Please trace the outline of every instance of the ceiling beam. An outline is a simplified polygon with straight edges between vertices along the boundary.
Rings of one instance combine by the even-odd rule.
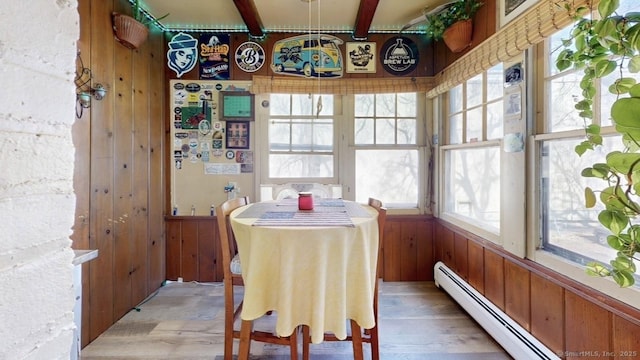
[[[367,39],[372,20],[379,2],[379,0],[361,0],[354,28],[353,38],[356,40],[363,40]]]
[[[248,29],[250,35],[254,37],[264,37],[263,25],[254,2],[253,0],[233,0],[235,5],[239,12],[244,22]]]

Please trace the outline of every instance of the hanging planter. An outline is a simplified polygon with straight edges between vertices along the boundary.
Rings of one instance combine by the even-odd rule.
[[[467,19],[456,22],[446,29],[443,34],[443,39],[445,43],[450,50],[455,53],[460,52],[464,50],[471,45],[472,41],[473,23],[472,19]]]
[[[460,52],[468,48],[472,44],[473,18],[478,10],[484,3],[480,0],[453,0],[441,10],[426,16],[428,24],[426,35],[429,38],[436,41],[442,39],[450,50],[455,53]]]
[[[134,19],[133,17],[117,13],[113,13],[113,27],[115,38],[126,47],[130,49],[136,49],[146,41],[149,31],[147,27],[142,23]]]

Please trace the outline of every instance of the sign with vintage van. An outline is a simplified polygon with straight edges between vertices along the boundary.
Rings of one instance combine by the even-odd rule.
[[[276,73],[309,77],[341,77],[343,74],[343,63],[342,54],[339,47],[343,42],[340,38],[331,35],[323,34],[306,34],[287,38],[277,41],[273,47],[271,69]]]

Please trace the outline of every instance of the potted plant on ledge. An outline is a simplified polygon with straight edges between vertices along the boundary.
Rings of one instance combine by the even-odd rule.
[[[135,0],[131,3],[133,11],[133,16],[130,16],[114,12],[112,15],[113,21],[113,26],[114,34],[117,40],[126,47],[130,49],[136,49],[145,42],[148,36],[148,27],[150,23],[158,21],[168,16],[170,14],[166,14],[156,19],[151,18],[145,15],[140,6],[139,0]]]
[[[472,41],[473,25],[473,17],[477,11],[484,3],[477,0],[455,0],[449,4],[446,8],[433,14],[427,15],[427,35],[430,39],[435,40],[443,39],[445,43],[452,52],[460,52],[470,46]]]

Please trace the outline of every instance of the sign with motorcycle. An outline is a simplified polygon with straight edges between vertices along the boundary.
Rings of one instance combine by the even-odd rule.
[[[348,59],[346,62],[346,69],[347,73],[376,73],[376,42],[348,42],[346,45]]]

